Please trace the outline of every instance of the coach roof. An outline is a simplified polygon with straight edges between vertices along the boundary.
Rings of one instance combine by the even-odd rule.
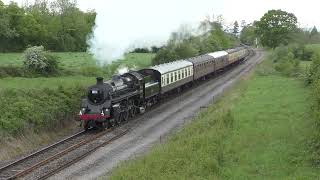
[[[175,61],[168,63],[157,65],[150,68],[151,69],[159,71],[162,75],[163,74],[180,69],[191,66],[192,66],[194,65],[190,62],[185,60],[177,60],[179,61]]]
[[[207,54],[215,58],[217,58],[222,57],[227,55],[229,54],[225,51],[216,51],[218,52],[209,53]]]

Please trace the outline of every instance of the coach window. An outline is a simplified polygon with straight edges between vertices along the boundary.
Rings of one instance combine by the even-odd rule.
[[[175,73],[174,76],[175,81],[177,81],[177,72],[173,72]]]
[[[185,70],[184,68],[182,71],[182,80],[185,76],[185,72],[184,74]]]
[[[173,73],[170,73],[170,83],[174,82],[173,81]]]
[[[181,71],[179,69],[178,74],[178,78],[180,81],[181,77]]]

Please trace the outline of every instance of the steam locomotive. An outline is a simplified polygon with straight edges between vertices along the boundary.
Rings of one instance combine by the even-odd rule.
[[[191,58],[158,65],[148,68],[130,72],[120,75],[114,75],[111,80],[105,81],[102,77],[98,77],[96,84],[88,88],[87,94],[86,98],[82,99],[81,108],[79,116],[84,125],[84,129],[97,128],[104,128],[118,125],[132,118],[139,113],[144,113],[147,108],[159,102],[162,98],[171,93],[175,92],[179,92],[183,89],[186,89],[196,81],[204,79],[211,74],[217,73],[227,67],[245,60],[249,53],[248,47],[239,47],[224,51],[220,51],[206,54]]]

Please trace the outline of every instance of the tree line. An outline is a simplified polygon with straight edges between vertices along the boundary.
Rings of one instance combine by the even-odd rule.
[[[36,0],[34,4],[21,7],[20,8],[16,2],[10,2],[7,6],[0,0],[0,52],[19,52],[24,50],[29,46],[42,46],[52,51],[85,51],[87,48],[86,40],[91,31],[95,21],[96,13],[93,11],[84,12],[80,10],[74,0],[57,0],[50,3],[45,0]]]
[[[265,47],[268,47],[274,49],[282,45],[288,45],[293,43],[302,44],[315,44],[320,43],[320,35],[315,25],[311,30],[297,27],[298,21],[297,17],[292,13],[280,10],[270,10],[262,16],[259,21],[255,21],[250,24],[244,25],[240,35],[240,39],[242,43],[250,45],[254,45],[257,38],[259,43]]]
[[[177,32],[173,32],[167,44],[160,49],[153,60],[153,65],[165,63],[181,59],[183,59],[211,52],[227,49],[236,46],[240,43],[234,33],[230,33],[223,29],[222,21],[219,19],[219,15],[217,19],[207,17],[204,21],[202,21],[196,31],[200,31],[203,33],[192,33],[196,30],[191,30],[186,26],[182,26]]]

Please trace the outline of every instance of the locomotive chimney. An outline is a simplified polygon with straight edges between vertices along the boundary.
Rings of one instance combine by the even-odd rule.
[[[103,84],[103,77],[97,77],[96,80],[97,80],[97,84]]]

